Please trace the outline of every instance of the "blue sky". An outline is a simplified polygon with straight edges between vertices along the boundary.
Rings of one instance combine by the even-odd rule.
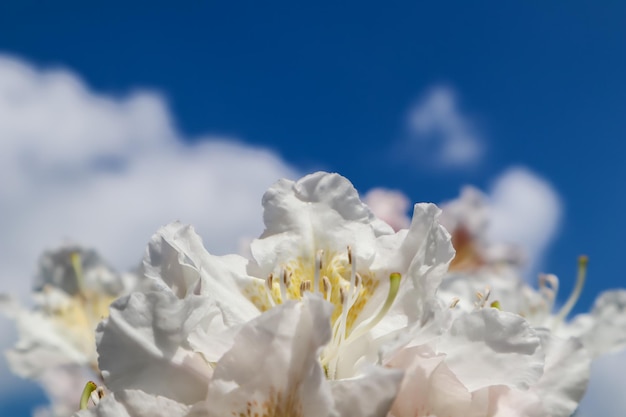
[[[336,171],[350,178],[360,191],[380,186],[402,190],[414,201],[442,201],[455,197],[463,184],[473,184],[485,190],[509,167],[523,166],[553,185],[564,207],[559,231],[542,260],[543,269],[561,276],[563,299],[573,286],[576,258],[581,252],[590,255],[590,278],[576,311],[588,310],[599,291],[626,284],[621,268],[626,206],[626,195],[621,191],[626,175],[626,25],[626,3],[619,1],[596,3],[579,1],[506,3],[496,2],[396,2],[383,6],[378,2],[316,2],[306,5],[289,2],[239,2],[139,3],[36,2],[24,1],[0,3],[0,53],[18,58],[34,68],[66,68],[83,80],[89,90],[108,97],[123,97],[138,89],[155,90],[165,98],[174,128],[187,143],[198,142],[208,134],[268,148],[299,173],[321,168]],[[456,112],[485,151],[472,163],[433,169],[431,148],[411,145],[410,114],[426,100],[434,89],[446,89],[454,99]]]

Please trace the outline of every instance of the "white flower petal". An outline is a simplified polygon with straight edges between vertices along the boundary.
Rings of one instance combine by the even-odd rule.
[[[375,218],[367,206],[359,200],[358,193],[347,179],[337,174],[318,172],[304,177],[298,181],[280,180],[265,193],[263,199],[265,230],[261,238],[252,242],[251,250],[263,276],[273,271],[276,266],[276,260],[295,259],[301,256],[309,257],[312,265],[314,261],[316,250],[322,248],[330,252],[345,252],[347,245],[354,245],[356,256],[370,262],[375,252],[372,244],[377,235],[394,233],[391,227]]]
[[[538,383],[530,388],[540,397],[546,412],[552,417],[569,417],[576,409],[586,390],[589,379],[591,360],[587,352],[580,341],[574,338],[563,340],[551,335],[548,330],[543,329],[539,332],[542,342],[542,347],[546,355],[544,372]]]
[[[197,326],[213,327],[218,332],[225,328],[219,309],[203,297],[192,297],[182,301],[167,292],[155,293],[134,293],[112,304],[109,318],[100,325],[97,332],[99,359],[99,365],[106,384],[111,390],[140,389],[150,394],[163,395],[180,402],[191,404],[205,398],[211,369],[201,355],[193,353],[187,341],[188,334]]]
[[[209,387],[207,406],[210,416],[239,415],[251,407],[250,416],[256,411],[270,415],[297,415],[314,417],[336,415],[333,411],[333,399],[318,358],[322,347],[330,340],[331,333],[330,324],[331,305],[317,297],[305,297],[304,302],[288,302],[267,312],[243,326],[236,338],[232,349],[224,355],[218,363]]]
[[[80,411],[73,416],[78,417],[182,417],[188,415],[189,407],[185,405],[164,397],[150,395],[138,390],[125,390],[102,398],[96,407]]]
[[[454,373],[470,391],[493,385],[506,385],[525,389],[537,381],[542,374],[544,365],[544,358],[539,337],[523,318],[514,314],[503,312],[493,308],[486,308],[461,316],[454,321],[450,330],[437,342],[437,351],[447,354],[446,363]]]
[[[590,314],[578,315],[565,331],[577,336],[581,339],[585,347],[594,358],[604,354],[616,352],[626,347],[626,290],[614,290],[605,292],[598,297]]]
[[[6,353],[8,362],[13,372],[25,378],[32,378],[40,376],[48,369],[55,367],[74,363],[82,365],[89,364],[91,359],[87,352],[83,352],[72,343],[71,335],[67,334],[66,329],[56,323],[40,311],[31,311],[23,309],[15,300],[3,294],[0,298],[0,311],[15,320],[19,334],[19,339],[16,345]]]
[[[387,415],[396,396],[403,378],[403,372],[396,370],[392,370],[379,367],[371,367],[361,376],[354,378],[337,381],[332,382],[332,391],[336,407],[341,417],[383,417]]]
[[[455,253],[450,241],[450,236],[443,226],[437,221],[442,211],[433,204],[420,203],[415,205],[413,217],[409,230],[398,254],[404,258],[404,262],[394,262],[393,265],[400,264],[401,271],[406,271],[406,279],[410,280],[413,288],[409,291],[405,290],[404,294],[400,296],[396,305],[408,316],[410,321],[424,323],[431,318],[438,307],[436,291]],[[393,311],[388,317],[393,317]]]
[[[192,294],[207,296],[219,305],[227,322],[234,325],[242,323],[258,315],[258,309],[241,293],[254,279],[246,274],[247,259],[236,255],[224,256],[220,257],[209,254],[203,246],[201,238],[195,233],[193,227],[176,222],[163,227],[151,238],[143,263],[144,272],[153,288],[162,290],[168,288],[180,299]]]

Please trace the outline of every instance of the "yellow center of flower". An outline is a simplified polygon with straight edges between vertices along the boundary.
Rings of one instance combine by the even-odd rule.
[[[280,265],[266,278],[264,288],[265,296],[261,296],[257,288],[246,291],[246,295],[262,312],[287,300],[301,300],[305,292],[317,293],[335,306],[331,317],[332,339],[322,354],[321,361],[329,378],[334,379],[341,350],[366,333],[382,320],[391,307],[397,295],[401,277],[399,273],[392,273],[390,277],[390,285],[388,297],[376,314],[369,317],[362,317],[362,311],[378,287],[380,282],[370,270],[358,267],[352,248],[348,246],[346,252],[334,252],[318,250],[313,258],[297,258]],[[360,317],[362,319],[356,327],[355,324]]]
[[[97,370],[95,346],[95,336],[94,331],[100,321],[108,316],[109,306],[116,298],[106,293],[85,289],[81,259],[79,253],[73,252],[70,256],[79,291],[72,296],[68,297],[61,303],[47,303],[44,307],[46,311],[58,325],[60,331],[65,333],[79,351],[87,355],[92,362],[92,367]],[[44,287],[44,294],[51,295],[51,287]]]

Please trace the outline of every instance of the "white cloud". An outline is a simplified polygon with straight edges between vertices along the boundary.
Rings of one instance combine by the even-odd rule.
[[[562,215],[562,204],[559,196],[555,189],[544,179],[524,168],[518,167],[509,169],[496,179],[489,193],[490,206],[489,223],[487,233],[488,241],[509,244],[519,245],[529,259],[529,270],[531,274],[535,272],[547,248],[555,237],[558,230]]]
[[[175,129],[164,100],[155,93],[141,91],[122,97],[93,93],[76,75],[64,70],[41,70],[11,57],[0,56],[0,214],[0,292],[13,292],[24,298],[28,295],[39,252],[68,239],[93,247],[120,269],[134,266],[139,262],[149,237],[161,225],[176,219],[195,225],[209,250],[219,253],[237,251],[240,238],[262,232],[261,197],[266,188],[280,177],[299,177],[295,170],[270,151],[212,137],[195,138],[194,144],[185,143]],[[2,377],[0,381],[0,392],[6,397],[13,390],[24,387],[15,380]],[[5,349],[9,344],[6,320],[0,323]],[[7,375],[6,364],[0,364],[0,375]]]
[[[409,137],[407,145],[411,154],[418,158],[419,162],[431,168],[444,169],[460,169],[473,167],[480,163],[485,153],[485,140],[479,133],[470,119],[461,112],[455,92],[447,87],[439,86],[431,89],[409,112],[408,127]]]

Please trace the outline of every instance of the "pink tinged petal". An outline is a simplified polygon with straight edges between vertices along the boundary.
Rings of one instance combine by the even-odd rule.
[[[187,416],[190,407],[185,405],[164,397],[151,395],[138,390],[126,390],[109,395],[105,395],[101,400],[96,407],[81,411],[73,415],[76,417],[180,417]]]
[[[209,254],[203,246],[201,238],[195,233],[193,227],[174,222],[160,229],[152,238],[148,246],[143,263],[144,273],[152,289],[169,290],[181,299],[193,294],[209,297],[220,306],[227,322],[234,325],[247,321],[259,314],[258,310],[242,293],[243,289],[248,287],[250,282],[259,280],[246,275],[247,260],[237,255],[217,256]]]
[[[444,363],[445,355],[436,355],[432,349],[426,346],[422,346],[405,349],[399,352],[388,362],[386,366],[404,370],[405,376],[401,389],[393,405],[391,413],[394,417],[416,417],[436,415],[437,416],[464,417],[471,402],[471,394]]]
[[[336,415],[333,410],[333,397],[318,358],[322,348],[331,338],[330,319],[332,306],[319,298],[306,296],[302,302],[290,301],[270,310],[242,327],[235,339],[233,348],[224,355],[217,365],[210,385],[206,406],[210,416],[240,415],[247,416],[259,415],[312,417]]]
[[[335,400],[336,409],[341,417],[383,417],[387,415],[395,398],[398,393],[404,374],[398,370],[392,370],[379,367],[370,367],[364,374],[359,377],[332,382],[332,393]]]
[[[449,332],[445,334],[437,344],[437,351],[447,354],[446,363],[470,392],[490,385],[504,385],[525,389],[537,381],[542,374],[544,365],[544,358],[539,337],[523,318],[517,315],[490,308],[480,310],[460,317],[454,321]]]
[[[550,417],[569,417],[576,409],[586,390],[589,379],[591,360],[587,352],[580,341],[574,338],[563,340],[551,335],[546,329],[539,333],[542,341],[542,347],[546,356],[546,362],[543,375],[538,382],[531,388],[541,399],[544,408]]]
[[[114,391],[126,389],[140,389],[148,393],[166,396],[180,402],[190,404],[205,399],[211,369],[202,356],[191,351],[186,338],[191,331],[200,324],[218,329],[225,329],[219,309],[202,297],[195,297],[182,301],[169,293],[134,293],[129,296],[121,299],[112,304],[109,318],[98,327],[97,334],[99,358],[99,365],[108,388]]]
[[[547,417],[545,416],[555,417],[546,413],[542,406],[539,398],[534,392],[527,390],[521,390],[500,385],[480,389],[472,394],[472,403],[463,417]]]

